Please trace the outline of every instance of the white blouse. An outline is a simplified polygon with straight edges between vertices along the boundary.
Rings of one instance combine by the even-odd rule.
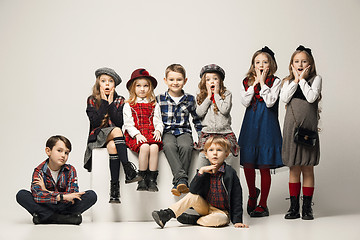
[[[132,114],[131,108],[128,102],[124,104],[123,112],[124,124],[124,128],[129,134],[133,139],[138,133],[139,135],[140,131],[135,127],[135,123]],[[162,135],[164,126],[162,120],[160,107],[158,103],[156,103],[154,111],[153,123],[154,125],[155,131],[158,130]],[[148,103],[148,99],[137,98],[136,102],[139,103]]]
[[[281,80],[278,78],[276,78],[271,88],[269,88],[265,83],[261,88],[261,89],[259,93],[260,97],[262,97],[265,103],[268,108],[272,107],[276,102],[279,96],[279,94],[281,86]],[[254,90],[254,86],[250,86],[246,91],[244,86],[242,82],[240,90],[241,100],[241,102],[245,107],[249,106],[253,97],[255,93]]]
[[[285,81],[281,90],[280,95],[280,99],[285,103],[289,103],[293,95],[296,91],[298,85],[299,85],[306,99],[309,103],[311,103],[315,102],[318,98],[321,92],[322,86],[322,80],[321,76],[317,75],[314,80],[311,86],[308,83],[305,79],[301,79],[298,84],[293,81]]]

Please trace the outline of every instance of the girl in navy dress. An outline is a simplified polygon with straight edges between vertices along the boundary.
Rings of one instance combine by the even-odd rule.
[[[260,50],[256,51],[251,60],[251,65],[246,77],[243,81],[241,87],[241,100],[246,109],[239,137],[240,155],[240,163],[243,167],[249,191],[249,197],[247,205],[247,212],[252,217],[262,217],[270,215],[267,205],[267,200],[271,183],[270,169],[274,169],[283,166],[281,158],[282,138],[278,118],[278,100],[281,84],[281,80],[274,75],[277,69],[277,65],[275,60],[274,53],[266,46]],[[255,169],[259,169],[261,177],[261,196],[258,205],[257,201],[260,191],[255,185]]]
[[[92,171],[92,149],[106,147],[109,154],[111,180],[110,195],[110,203],[120,203],[119,175],[120,169],[120,162],[122,163],[126,177],[125,183],[130,183],[138,181],[142,179],[136,172],[134,164],[128,161],[127,150],[125,142],[125,138],[121,129],[123,124],[123,107],[125,99],[116,93],[115,87],[121,83],[121,78],[113,69],[107,68],[100,68],[95,71],[96,81],[93,87],[93,94],[87,98],[87,107],[86,111],[90,122],[90,128],[87,147],[84,159],[84,166],[88,171]]]
[[[321,98],[322,78],[316,72],[315,64],[311,50],[300,45],[292,55],[289,66],[289,75],[283,81],[283,87],[280,94],[281,100],[287,104],[287,109],[285,117],[283,130],[284,138],[282,152],[283,163],[290,168],[289,181],[289,188],[291,205],[284,219],[295,219],[300,217],[299,210],[300,206],[299,199],[301,188],[301,184],[300,177],[303,176],[303,196],[302,219],[306,220],[310,220],[314,219],[311,206],[314,189],[314,166],[319,164],[320,153],[319,140],[317,135],[315,146],[307,146],[295,143],[294,138],[295,128],[299,126],[317,132],[318,130],[319,111],[318,104]]]

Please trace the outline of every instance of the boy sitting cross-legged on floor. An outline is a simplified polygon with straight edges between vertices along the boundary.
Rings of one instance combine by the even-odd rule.
[[[31,186],[31,193],[27,190],[20,190],[16,196],[17,202],[27,210],[33,217],[33,224],[74,224],[78,225],[82,222],[82,218],[81,214],[92,206],[97,201],[97,196],[95,192],[91,190],[80,192],[77,181],[77,176],[75,168],[69,164],[66,164],[71,148],[71,143],[66,137],[59,135],[50,137],[47,141],[45,151],[49,159],[44,161],[34,169]]]
[[[198,171],[190,185],[190,193],[167,209],[157,211],[153,211],[152,215],[157,224],[162,228],[165,226],[166,222],[175,217],[180,223],[198,225],[212,227],[218,227],[228,225],[231,221],[236,228],[248,228],[248,226],[242,223],[243,221],[242,217],[243,213],[242,204],[242,190],[239,179],[235,170],[224,162],[230,151],[230,142],[221,136],[212,136],[206,142],[204,148],[205,154],[211,165],[202,167]],[[200,215],[192,215],[183,212],[191,207]]]

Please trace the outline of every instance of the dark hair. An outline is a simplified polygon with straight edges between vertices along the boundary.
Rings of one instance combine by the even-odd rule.
[[[66,137],[59,135],[54,135],[56,136],[51,136],[47,141],[46,143],[46,147],[50,148],[52,151],[52,149],[56,144],[59,140],[60,141],[64,142],[65,146],[69,149],[69,152],[71,152],[72,146],[71,147],[71,142]]]

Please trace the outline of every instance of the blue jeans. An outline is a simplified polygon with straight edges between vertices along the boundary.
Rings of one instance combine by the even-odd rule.
[[[97,202],[97,196],[95,192],[91,190],[86,191],[81,197],[82,200],[75,199],[75,203],[73,204],[70,202],[60,202],[56,204],[48,203],[39,203],[35,202],[31,192],[23,189],[18,192],[16,196],[17,202],[23,207],[32,215],[37,212],[41,220],[45,221],[55,213],[62,214],[67,214],[82,213],[88,209]]]

